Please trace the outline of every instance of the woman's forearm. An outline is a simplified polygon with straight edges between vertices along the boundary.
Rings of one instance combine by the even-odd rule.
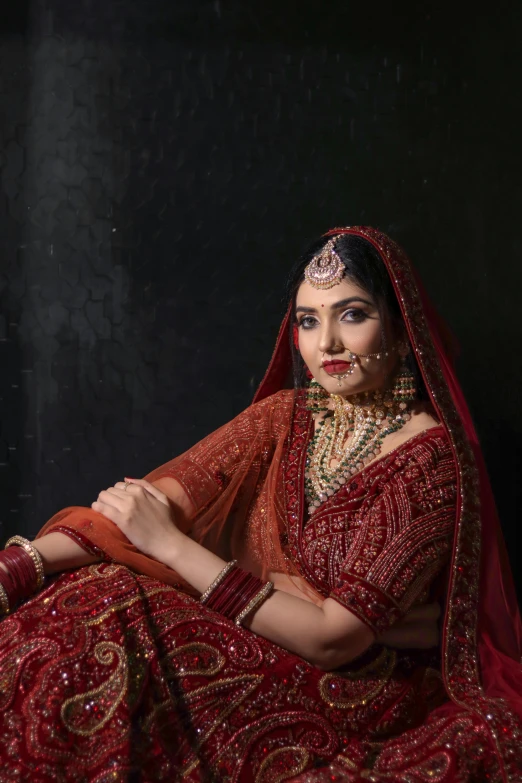
[[[326,670],[335,668],[351,660],[364,651],[375,640],[372,632],[357,618],[333,599],[328,599],[320,606],[279,590],[275,590],[244,624],[256,633],[297,654],[314,665]],[[166,544],[162,560],[200,592],[204,592],[226,564],[224,560],[175,530],[170,542]]]
[[[58,532],[52,532],[32,542],[35,547],[40,553],[46,574],[52,574],[61,571],[80,567],[97,562],[100,559],[85,551],[82,547],[66,535]]]
[[[52,532],[32,542],[42,556],[45,574],[51,574],[88,565],[100,561],[97,557],[90,554],[68,536],[58,532]],[[176,513],[176,523],[182,529],[188,529],[194,510],[188,497],[179,482],[167,477],[158,480],[153,484],[165,492],[170,501],[171,506]]]

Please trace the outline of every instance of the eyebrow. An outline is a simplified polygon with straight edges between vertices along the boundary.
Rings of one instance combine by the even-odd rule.
[[[331,305],[331,309],[341,309],[354,302],[361,302],[370,306],[373,306],[373,302],[367,300],[361,297],[353,296],[339,301]],[[318,309],[304,306],[297,306],[296,309],[296,313],[300,312],[311,313],[316,313]]]

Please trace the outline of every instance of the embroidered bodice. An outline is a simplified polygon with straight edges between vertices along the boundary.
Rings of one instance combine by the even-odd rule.
[[[310,518],[306,513],[302,485],[306,448],[313,426],[309,412],[298,398],[289,444],[284,485],[289,512],[285,532],[288,555],[298,566],[304,578],[325,596],[330,595],[355,613],[377,632],[385,630],[414,603],[423,599],[430,584],[447,563],[452,539],[455,513],[456,477],[450,445],[442,427],[438,426],[417,434],[386,455],[370,464],[343,486]]]

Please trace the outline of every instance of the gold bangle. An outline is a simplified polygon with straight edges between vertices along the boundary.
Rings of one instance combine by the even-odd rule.
[[[8,614],[10,610],[8,596],[6,591],[2,584],[0,584],[0,608],[3,614]]]
[[[45,576],[43,562],[39,552],[30,541],[18,535],[15,535],[8,540],[5,545],[6,549],[13,545],[19,546],[23,548],[31,558],[35,566],[37,582],[36,587],[39,590],[43,585]]]
[[[215,579],[207,588],[200,598],[200,603],[205,603],[209,598],[212,593],[219,585],[223,580],[228,573],[237,565],[237,560],[232,560],[226,564],[224,568],[219,573]]]
[[[236,617],[234,622],[239,627],[245,618],[253,611],[258,608],[261,603],[265,600],[272,591],[274,586],[273,582],[267,582]]]

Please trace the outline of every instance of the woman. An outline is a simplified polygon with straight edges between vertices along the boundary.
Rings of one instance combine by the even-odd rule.
[[[365,227],[329,231],[294,268],[288,308],[268,370],[251,408],[182,455],[139,479],[127,479],[101,492],[91,509],[72,507],[57,513],[43,528],[34,546],[16,538],[0,557],[0,595],[7,609],[34,589],[40,564],[49,573],[65,571],[1,622],[2,773],[5,780],[148,781],[426,781],[522,780],[519,746],[522,715],[521,626],[508,564],[481,455],[438,325],[402,251],[385,235]],[[435,599],[445,607],[440,653],[430,633],[421,633]]]

